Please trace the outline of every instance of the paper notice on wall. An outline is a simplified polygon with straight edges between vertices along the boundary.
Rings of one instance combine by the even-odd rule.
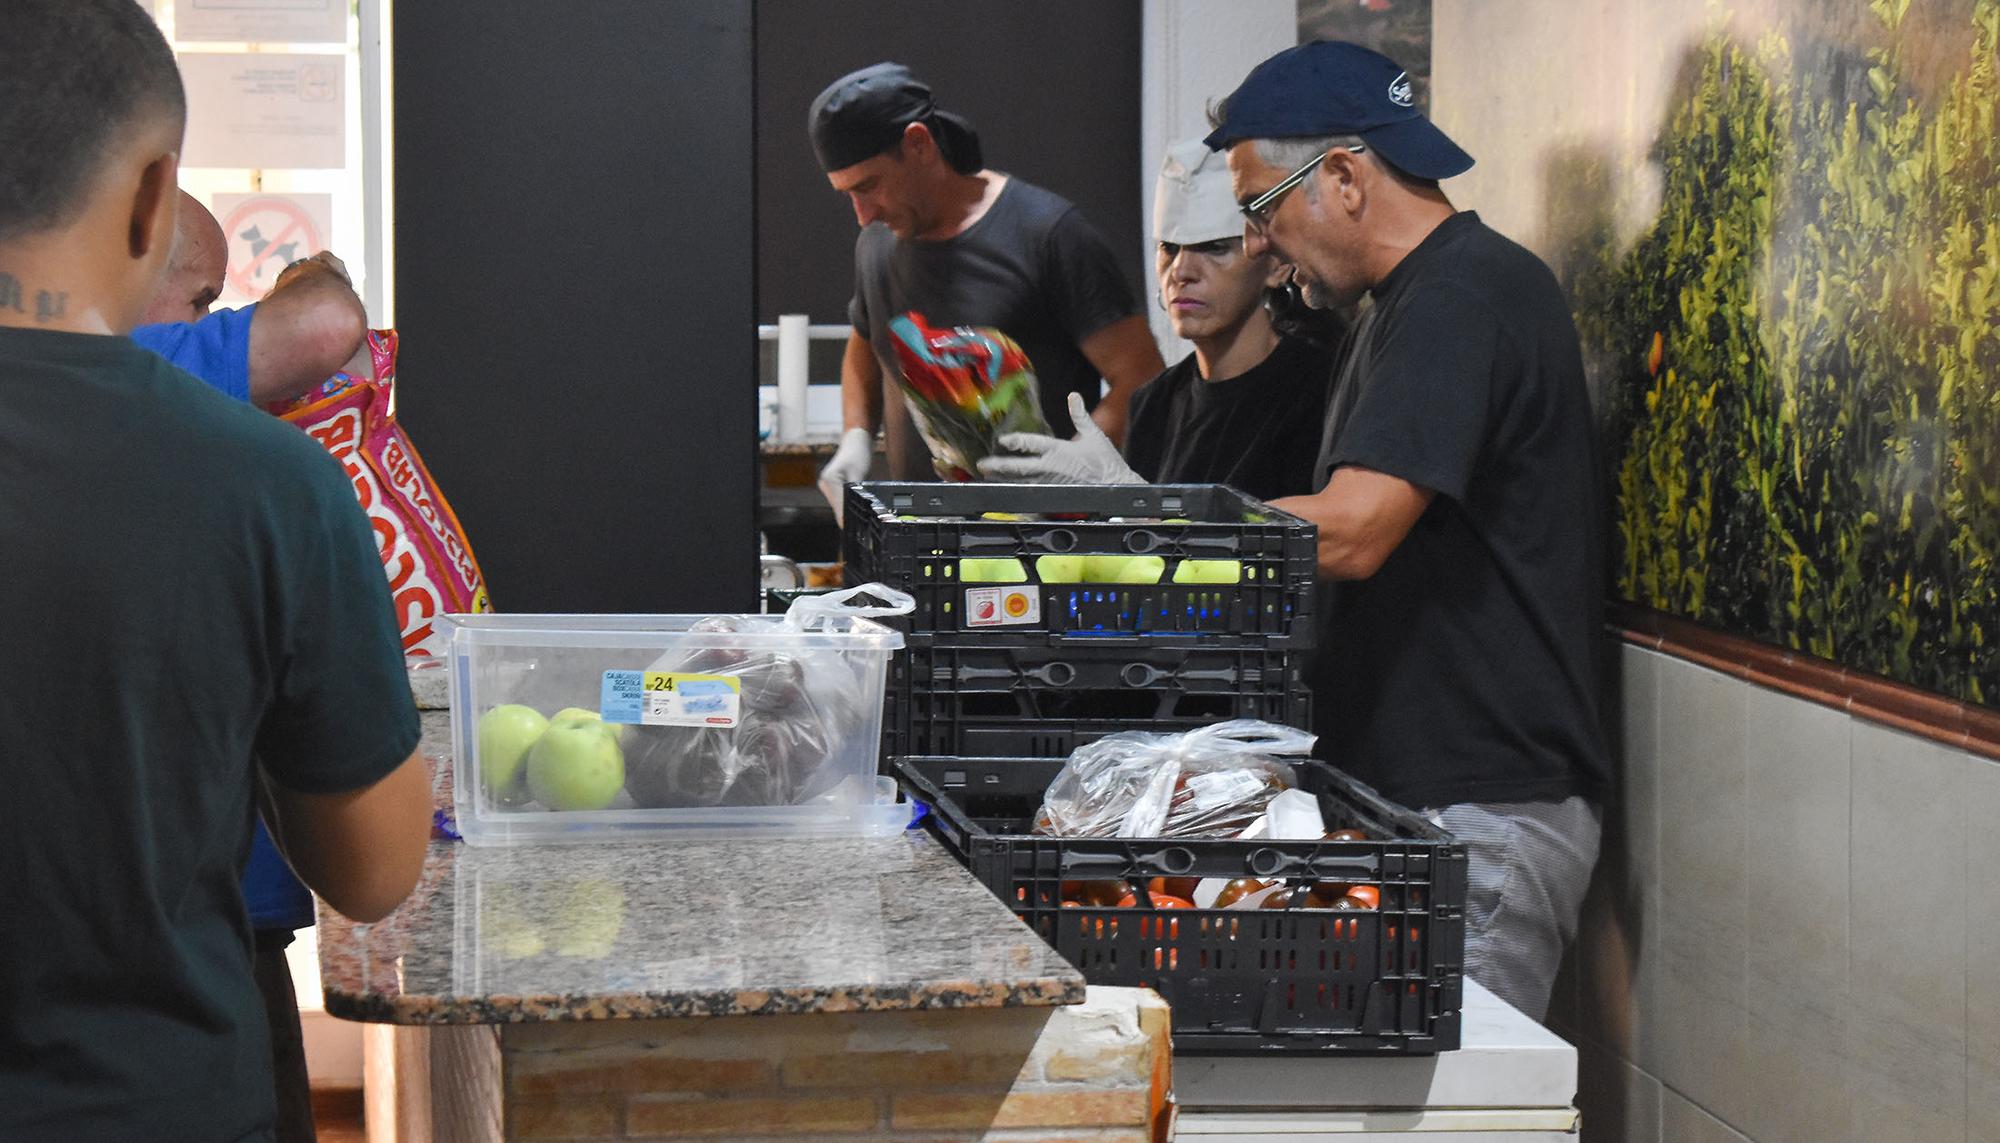
[[[329,194],[219,194],[213,197],[212,210],[222,226],[229,250],[223,290],[218,299],[222,306],[237,307],[261,300],[288,263],[328,248],[333,197]]]
[[[188,119],[182,165],[191,167],[336,169],[345,166],[345,59],[338,55],[183,53],[179,61],[188,103]]]
[[[186,42],[237,42],[346,43],[349,0],[174,0],[175,40]]]

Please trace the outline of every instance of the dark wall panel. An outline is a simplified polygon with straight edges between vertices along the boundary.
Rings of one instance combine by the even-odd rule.
[[[766,323],[782,312],[807,312],[817,321],[842,321],[852,289],[853,214],[845,198],[831,191],[807,141],[805,126],[809,103],[825,85],[848,71],[884,60],[903,62],[931,85],[942,107],[968,116],[979,131],[987,164],[1048,188],[1076,202],[1119,250],[1133,252],[1128,272],[1136,287],[1141,281],[1142,222],[1139,184],[1141,9],[1137,0],[957,0],[757,0],[759,138],[757,144],[760,273],[757,313]]]
[[[465,525],[500,608],[510,611],[683,611],[752,609],[755,587],[754,123],[752,0],[591,0],[558,6],[542,0],[483,0],[475,5],[403,0],[394,9],[396,318],[404,337],[399,410]]]

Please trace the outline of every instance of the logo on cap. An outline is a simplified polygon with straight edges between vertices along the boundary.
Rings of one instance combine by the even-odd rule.
[[[1413,95],[1412,86],[1406,72],[1401,72],[1390,84],[1388,88],[1388,96],[1391,102],[1402,107],[1411,107],[1413,103]]]

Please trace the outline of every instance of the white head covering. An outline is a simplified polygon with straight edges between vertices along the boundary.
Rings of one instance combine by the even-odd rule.
[[[1199,139],[1189,139],[1169,145],[1156,186],[1154,205],[1154,240],[1189,245],[1242,236],[1245,222],[1235,199],[1224,153],[1210,151]]]

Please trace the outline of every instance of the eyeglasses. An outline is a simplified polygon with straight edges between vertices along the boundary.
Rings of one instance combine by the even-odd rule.
[[[1282,197],[1306,178],[1330,154],[1330,150],[1317,156],[1272,187],[1240,207],[1250,227],[1260,233],[1264,230]],[[1351,153],[1362,153],[1366,147],[1356,144],[1342,148]]]

